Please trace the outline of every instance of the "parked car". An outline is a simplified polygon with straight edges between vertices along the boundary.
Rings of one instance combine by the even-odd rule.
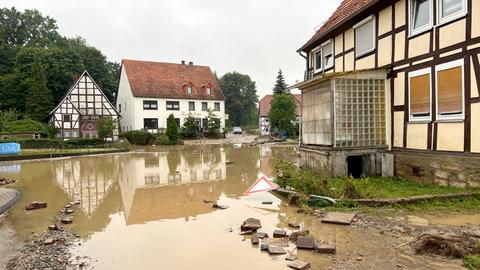
[[[233,130],[233,134],[242,134],[242,129],[239,127],[234,127]]]

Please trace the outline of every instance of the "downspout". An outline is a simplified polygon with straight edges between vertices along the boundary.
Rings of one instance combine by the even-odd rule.
[[[301,91],[301,95],[300,110],[299,129],[299,137],[298,144],[299,148],[301,147],[302,143],[303,135],[302,137],[303,131],[303,91]],[[301,51],[298,51],[298,54],[306,60],[306,71],[308,74],[308,59],[307,55],[303,55]]]

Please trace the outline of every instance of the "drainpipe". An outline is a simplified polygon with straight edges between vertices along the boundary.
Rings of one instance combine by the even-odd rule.
[[[301,100],[302,100],[300,104],[300,110],[299,129],[299,138],[298,145],[300,148],[302,144],[303,122],[303,93],[301,90]],[[308,59],[307,55],[303,55],[301,51],[299,51],[298,54],[306,60],[306,67],[307,77],[308,75]]]

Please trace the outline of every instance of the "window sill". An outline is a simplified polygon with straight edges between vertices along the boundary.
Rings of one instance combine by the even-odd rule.
[[[359,55],[355,55],[355,60],[359,60],[370,56],[374,54],[376,50],[376,48],[374,48],[370,50],[360,54]]]
[[[451,15],[451,16],[444,19],[443,20],[439,18],[439,23],[435,26],[438,27],[443,26],[447,24],[452,23],[458,20],[460,20],[467,17],[468,12],[462,12],[461,14],[455,15]]]
[[[442,119],[434,121],[434,123],[463,123],[466,121],[463,119]]]
[[[422,35],[428,32],[431,32],[433,28],[433,26],[431,26],[429,27],[414,33],[409,33],[408,39],[412,39]]]
[[[409,119],[408,124],[428,124],[432,122],[431,120],[410,120]]]

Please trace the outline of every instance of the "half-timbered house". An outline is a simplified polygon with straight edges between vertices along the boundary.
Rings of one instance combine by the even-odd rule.
[[[298,51],[306,61],[305,81],[296,85],[303,91],[303,106],[302,155],[305,165],[331,175],[394,174],[423,181],[459,186],[480,186],[478,170],[480,161],[480,103],[479,89],[480,83],[480,0],[344,0],[322,27]]]
[[[57,137],[68,139],[69,138],[97,138],[97,124],[98,120],[104,117],[111,117],[117,124],[119,114],[100,88],[86,70],[82,75],[76,80],[60,103],[55,108],[50,114],[50,123],[58,129]],[[114,139],[118,131],[114,130]]]

